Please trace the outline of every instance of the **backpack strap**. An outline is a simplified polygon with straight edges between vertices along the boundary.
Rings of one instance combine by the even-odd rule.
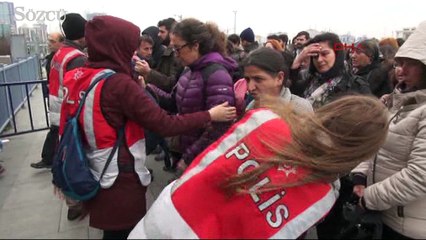
[[[95,76],[91,81],[91,83],[85,92],[81,100],[77,111],[75,116],[78,120],[78,118],[82,110],[82,108],[84,104],[89,92],[93,89],[96,84],[103,79],[105,79],[109,77],[114,74],[115,74],[115,71],[108,69],[104,69],[106,70],[101,71],[97,74]]]
[[[115,74],[115,71],[109,69],[105,69],[96,74],[91,81],[90,85],[89,86],[86,90],[80,102],[77,112],[75,116],[74,115],[75,119],[78,119],[81,112],[87,96],[90,91],[95,87],[98,82],[109,77],[114,74]],[[121,144],[124,134],[124,125],[119,131],[117,140],[107,160],[100,176],[99,181],[100,182],[108,167],[114,155],[118,148]]]
[[[201,70],[201,74],[203,81],[203,101],[204,105],[206,105],[207,93],[207,83],[210,76],[212,74],[218,70],[221,69],[223,69],[227,71],[225,67],[222,65],[218,63],[211,63]]]
[[[114,155],[117,150],[120,146],[122,142],[122,140],[124,136],[124,125],[118,132],[118,137],[116,142],[107,160],[100,176],[99,181],[100,182],[108,167],[111,162]]]

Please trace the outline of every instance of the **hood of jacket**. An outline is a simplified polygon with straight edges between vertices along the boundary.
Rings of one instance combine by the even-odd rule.
[[[98,16],[86,23],[85,37],[88,48],[88,54],[89,56],[87,65],[92,68],[108,68],[120,73],[131,75],[132,71],[131,60],[135,50],[138,46],[138,41],[140,34],[140,29],[135,25],[125,20],[111,16]]]
[[[422,63],[426,65],[426,21],[424,21],[420,23],[420,24],[414,32],[409,37],[405,42],[399,49],[395,56],[395,58],[405,57],[421,61]]]
[[[226,68],[228,72],[234,72],[238,67],[238,65],[236,61],[230,57],[223,57],[220,53],[216,52],[212,52],[206,54],[202,56],[197,60],[193,63],[188,66],[191,70],[192,71],[196,71],[200,70],[209,65],[213,63],[217,63],[220,64]]]
[[[162,40],[158,37],[159,31],[158,27],[154,26],[151,26],[142,31],[142,34],[146,34],[150,36],[152,38],[154,42],[152,54],[152,57],[154,61],[154,65],[150,67],[154,68],[156,67],[159,61],[165,50],[165,46],[162,45]]]

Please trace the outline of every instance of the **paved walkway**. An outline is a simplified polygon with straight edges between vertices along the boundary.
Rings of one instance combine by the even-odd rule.
[[[43,131],[7,138],[11,141],[6,143],[3,150],[0,154],[0,161],[7,171],[0,178],[0,239],[98,239],[102,237],[102,231],[88,226],[88,217],[81,221],[67,221],[67,204],[54,197],[50,170],[38,170],[30,167],[30,163],[39,161],[42,147],[47,131]],[[148,166],[154,170],[154,181],[148,188],[147,197],[149,207],[155,198],[173,175],[162,170],[163,162],[156,162],[151,155],[147,161]],[[35,127],[45,124],[43,117],[43,107],[40,87],[33,92],[31,99]],[[26,107],[17,114],[17,124],[18,130],[29,129],[28,112]]]

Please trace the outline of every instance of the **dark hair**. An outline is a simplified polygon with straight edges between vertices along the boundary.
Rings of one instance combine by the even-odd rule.
[[[144,34],[139,37],[138,46],[139,47],[142,42],[146,42],[152,45],[154,45],[154,42],[152,38],[148,34]]]
[[[295,38],[302,36],[305,36],[306,40],[309,40],[310,38],[310,34],[306,31],[302,31],[298,33]]]
[[[367,39],[357,43],[356,44],[356,48],[361,49],[361,51],[365,53],[371,60],[372,63],[375,63],[379,61],[380,52],[379,49],[378,42],[374,39]]]
[[[402,38],[397,38],[396,40],[398,44],[399,48],[400,47],[404,44],[405,40]]]
[[[233,44],[240,45],[240,39],[239,35],[235,34],[232,34],[228,36],[228,40],[232,42]]]
[[[267,40],[272,40],[270,39],[280,41],[282,40],[275,34],[272,34],[272,35],[267,36]]]
[[[342,42],[340,41],[339,36],[333,33],[329,32],[326,33],[320,34],[309,40],[306,44],[306,46],[313,43],[327,42],[329,47],[335,52],[335,62],[333,66],[328,72],[324,73],[321,74],[323,78],[332,78],[341,75],[342,73],[345,69],[344,61],[345,57],[345,51],[340,50],[338,51],[333,47],[337,45],[341,46]],[[311,74],[318,73],[318,72],[313,63],[313,57],[311,57],[311,63],[309,67],[309,71]]]
[[[269,73],[270,75],[274,76],[281,71],[284,72],[284,80],[288,79],[290,64],[284,56],[278,51],[271,48],[262,47],[253,51],[245,58],[241,64],[242,67],[255,66]]]
[[[157,25],[158,27],[165,26],[165,28],[169,31],[173,28],[173,24],[174,25],[178,22],[173,18],[166,18],[168,19],[164,19],[160,21],[159,21]]]
[[[286,34],[281,34],[277,36],[281,39],[282,43],[283,41],[286,45],[288,42],[288,35]]]
[[[199,53],[202,55],[212,52],[217,52],[223,55],[226,55],[226,35],[218,29],[217,25],[213,23],[204,23],[196,19],[192,18],[188,18],[183,20],[175,25],[171,33],[180,37],[184,40],[191,45],[198,43],[199,45]]]

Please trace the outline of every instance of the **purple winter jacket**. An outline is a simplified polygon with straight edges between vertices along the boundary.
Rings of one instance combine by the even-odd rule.
[[[224,57],[220,54],[216,52],[212,52],[205,55],[186,68],[178,80],[176,92],[176,105],[180,114],[191,113],[210,109],[212,107],[227,101],[230,105],[235,106],[235,97],[233,89],[233,80],[230,74],[237,69],[237,63],[232,59],[228,57]],[[213,142],[223,135],[232,124],[232,122],[222,123],[213,123],[205,129],[195,129],[190,133],[185,134],[180,136],[180,145],[185,163],[189,165],[195,157]],[[212,63],[218,63],[224,67],[218,69],[209,75],[208,79],[203,80],[201,70]]]

